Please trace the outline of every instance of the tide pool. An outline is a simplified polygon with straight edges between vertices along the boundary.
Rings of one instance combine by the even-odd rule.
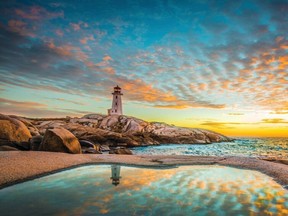
[[[214,165],[208,166],[185,166],[163,169],[130,167],[115,165],[89,165],[64,171],[9,187],[0,190],[0,207],[2,216],[19,215],[100,215],[219,215],[288,215],[288,192],[268,176],[256,171],[246,170]]]

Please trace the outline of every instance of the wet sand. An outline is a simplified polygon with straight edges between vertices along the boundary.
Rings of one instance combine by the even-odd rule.
[[[141,155],[117,155],[101,154],[103,155],[87,154],[77,155],[62,153],[43,152],[27,151],[28,152],[20,151],[8,151],[4,152],[0,152],[0,189],[17,183],[29,180],[66,169],[88,164],[119,164],[137,166],[162,167],[166,167],[182,165],[220,165],[253,170],[256,170],[268,175],[287,189],[288,187],[288,165],[276,161],[262,160],[257,158],[239,157],[213,157],[209,156],[205,157],[201,156],[161,155],[162,156],[150,155],[145,156]]]

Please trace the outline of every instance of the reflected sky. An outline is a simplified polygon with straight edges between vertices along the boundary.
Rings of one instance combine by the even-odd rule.
[[[97,214],[112,215],[188,215],[192,212],[197,215],[288,215],[288,193],[280,185],[264,174],[254,171],[218,166],[183,166],[171,169],[154,169],[129,167],[123,166],[96,165],[94,166],[86,166],[65,171],[37,179],[0,190],[0,208],[4,215],[93,215]],[[119,184],[115,187],[112,183],[113,174],[121,176]],[[118,171],[113,173],[113,169]]]

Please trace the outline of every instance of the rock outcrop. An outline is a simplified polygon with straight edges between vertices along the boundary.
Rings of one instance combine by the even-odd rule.
[[[134,117],[124,116],[110,116],[98,114],[91,114],[83,116],[82,118],[69,118],[47,119],[33,120],[34,125],[42,134],[48,128],[61,126],[61,127],[65,128],[75,135],[79,139],[85,139],[97,144],[111,146],[119,146],[126,147],[165,144],[207,144],[215,142],[219,142],[232,141],[229,138],[217,133],[208,130],[200,129],[184,128],[157,122],[148,122]]]
[[[63,152],[68,153],[78,154],[81,153],[81,148],[80,144],[78,140],[72,133],[67,130],[63,128],[54,128],[52,129],[47,129],[45,133],[42,141],[39,148],[40,151]]]
[[[5,141],[2,145],[7,145],[7,141],[14,143],[10,146],[22,150],[34,150],[51,151],[56,151],[72,153],[101,153],[101,151],[107,151],[113,150],[117,147],[125,148],[129,147],[153,145],[166,144],[209,144],[215,142],[220,142],[231,141],[231,139],[218,133],[212,131],[201,129],[185,128],[158,122],[148,122],[134,117],[114,115],[110,116],[98,114],[91,114],[78,118],[73,118],[69,117],[63,118],[50,118],[32,119],[21,117],[0,115],[0,140]],[[27,143],[31,145],[27,149]],[[31,133],[34,135],[31,140]],[[28,141],[30,138],[30,143]]]
[[[31,133],[30,132],[23,122],[20,121],[14,118],[8,117],[10,116],[0,114],[0,139],[4,140],[20,142],[28,142],[31,137]]]

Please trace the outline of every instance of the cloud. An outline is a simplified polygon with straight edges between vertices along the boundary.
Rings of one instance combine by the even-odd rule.
[[[81,76],[83,73],[81,60],[85,61],[87,57],[76,47],[68,45],[56,46],[53,42],[48,43],[40,42],[34,44],[26,37],[3,28],[0,28],[1,41],[0,42],[1,49],[0,50],[0,60],[1,80],[4,85],[10,84],[11,85],[21,86],[34,89],[45,89],[59,92],[61,91],[73,93],[72,92],[79,92],[79,85],[76,83],[67,82],[68,78]],[[62,82],[66,79],[66,83]],[[74,52],[75,50],[80,52]]]
[[[122,79],[118,79],[118,82],[126,94],[126,98],[133,101],[140,101],[148,103],[153,104],[154,107],[160,108],[183,109],[193,107],[198,107],[216,109],[221,109],[226,106],[223,104],[214,104],[210,102],[198,100],[194,98],[190,98],[190,100],[184,100],[178,97],[171,92],[166,92],[159,89],[150,84],[146,84],[143,80],[137,79],[127,79],[122,77]]]
[[[77,60],[79,60],[85,63],[86,61],[87,63],[88,58],[87,54],[81,50],[81,48],[68,44],[60,45],[56,46],[53,41],[49,41],[51,42],[47,42],[46,45],[47,47],[55,52],[61,56],[72,57]]]
[[[212,121],[204,121],[206,122],[199,124],[202,125],[207,126],[215,128],[224,129],[231,129],[235,127],[233,126],[242,125],[260,125],[264,123],[265,124],[288,124],[288,121],[284,120],[286,119],[278,118],[274,118],[272,119],[263,119],[259,122],[253,122],[249,123],[241,122],[230,122]]]
[[[112,57],[108,56],[110,55],[106,55],[103,57],[103,61],[109,61],[113,60]]]
[[[122,87],[127,100],[141,102],[152,107],[177,109],[194,108],[205,108],[222,109],[236,104],[242,108],[253,106],[259,109],[273,110],[274,113],[284,113],[288,111],[286,95],[287,89],[287,50],[288,44],[286,28],[287,22],[287,7],[279,3],[253,1],[254,10],[238,2],[229,2],[223,6],[216,2],[195,2],[193,7],[184,2],[177,4],[172,1],[167,6],[157,2],[154,8],[137,4],[128,6],[120,11],[118,7],[106,8],[110,3],[93,3],[93,10],[83,3],[72,6],[81,12],[85,8],[85,13],[81,14],[68,6],[62,7],[65,12],[65,19],[54,19],[64,17],[64,13],[50,3],[42,6],[25,6],[15,9],[13,16],[4,14],[3,23],[8,23],[6,28],[1,27],[0,58],[1,81],[3,85],[20,86],[27,88],[83,95],[108,95],[114,85],[118,84]],[[94,13],[95,8],[101,9],[102,13]],[[28,39],[33,33],[34,39]]]
[[[20,20],[9,20],[8,23],[8,27],[9,25],[10,29],[16,31],[16,32],[20,32],[27,24],[24,22]]]
[[[88,36],[90,37],[85,37],[79,40],[81,44],[88,44],[86,43],[90,40],[91,41],[95,40],[93,35]]]
[[[15,14],[20,17],[24,19],[33,20],[53,19],[61,17],[65,16],[63,11],[57,12],[52,12],[48,11],[44,8],[39,6],[32,6],[25,9],[15,9]]]
[[[70,23],[70,24],[74,31],[79,31],[81,29],[80,24],[74,23]]]
[[[206,122],[199,124],[201,125],[208,126],[216,128],[225,129],[229,129],[234,128],[233,125],[239,125],[244,124],[246,123],[232,122],[226,122],[210,121],[206,121]]]
[[[91,113],[92,112],[73,109],[66,108],[68,109],[60,108],[49,108],[48,105],[40,103],[29,101],[21,101],[11,100],[3,98],[0,98],[0,102],[1,112],[2,113],[9,115],[9,114],[18,115],[24,115],[27,117],[65,117],[66,115],[75,116],[81,116],[85,114]]]
[[[213,104],[209,102],[202,101],[188,102],[183,101],[175,100],[175,104],[160,105],[156,105],[153,107],[162,108],[168,108],[177,109],[194,108],[200,108],[217,109],[224,109],[226,106],[223,104]]]
[[[87,28],[89,26],[86,22],[80,21],[77,23],[70,23],[70,25],[74,31],[78,31],[82,29],[83,28]]]
[[[40,108],[47,107],[47,105],[35,102],[25,101],[19,101],[11,100],[3,98],[0,98],[0,102],[1,106],[15,106],[23,108],[36,108],[36,107]]]
[[[57,46],[52,42],[49,42],[46,44],[48,48],[54,51],[58,54],[62,56],[72,56],[73,54],[73,49],[75,49],[74,46],[69,45]]]
[[[228,115],[236,116],[243,115],[245,114],[243,113],[228,113]]]
[[[262,119],[263,124],[264,123],[275,124],[288,124],[288,121],[284,120],[286,119],[278,118],[275,118],[271,119]]]
[[[61,37],[65,34],[64,33],[61,29],[57,29],[55,32],[55,34]]]
[[[53,98],[49,98],[49,99],[54,100],[65,102],[71,103],[76,105],[80,105],[84,106],[88,104],[84,103],[78,101],[70,100],[62,98],[55,98],[57,99]]]
[[[283,115],[284,114],[288,114],[288,111],[284,111],[278,110],[277,112],[277,110],[273,112],[270,112],[270,114],[279,114]]]

